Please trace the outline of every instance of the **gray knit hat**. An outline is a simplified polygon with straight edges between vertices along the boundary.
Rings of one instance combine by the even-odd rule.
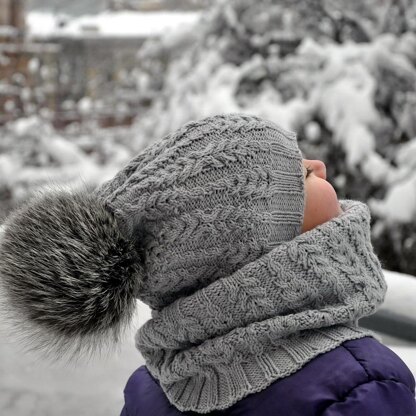
[[[29,325],[43,342],[54,337],[61,347],[70,339],[76,338],[81,344],[88,339],[97,340],[110,333],[117,338],[121,329],[131,318],[138,297],[156,312],[180,297],[186,296],[258,258],[283,241],[289,241],[301,233],[304,208],[304,179],[301,154],[295,134],[259,117],[240,114],[226,114],[188,123],[178,130],[147,147],[112,179],[93,192],[56,190],[43,193],[12,214],[7,220],[1,244],[0,275],[8,309],[12,306],[14,319]]]

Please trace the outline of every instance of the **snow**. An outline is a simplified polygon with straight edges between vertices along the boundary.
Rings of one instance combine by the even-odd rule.
[[[58,25],[58,20],[56,15],[52,13],[48,12],[29,12],[26,17],[26,21],[28,33],[29,36],[40,37],[38,38],[51,36],[57,29]]]
[[[410,141],[401,145],[397,152],[395,159],[397,164],[400,166],[406,165],[412,168],[416,167],[416,137]]]
[[[116,143],[115,139],[109,140],[108,133],[102,132],[90,137],[86,140],[81,134],[74,137],[63,137],[53,130],[51,126],[44,122],[37,116],[27,117],[8,124],[8,128],[3,135],[3,144],[8,147],[8,152],[0,154],[0,172],[3,185],[10,189],[13,204],[17,204],[26,199],[35,191],[51,184],[57,184],[77,187],[86,184],[95,186],[114,176],[119,169],[131,159],[132,153],[126,146]]]
[[[8,36],[12,37],[17,35],[18,34],[18,30],[14,27],[12,26],[0,25],[0,36]]]
[[[0,43],[0,52],[11,53],[13,54],[22,52],[25,53],[38,54],[47,53],[51,53],[51,54],[59,52],[60,47],[56,44],[48,43]]]
[[[339,47],[331,44],[323,46],[313,45],[313,40],[306,40],[306,45],[299,48],[299,55],[308,54],[319,49],[318,56],[326,62],[326,66],[318,82],[317,87],[311,92],[311,99],[318,111],[325,118],[326,124],[334,133],[334,142],[340,144],[346,153],[348,166],[352,169],[363,161],[369,155],[373,153],[375,146],[375,138],[369,127],[378,122],[379,117],[374,104],[373,96],[376,86],[376,81],[363,62],[362,58],[372,46],[364,46],[347,43]]]
[[[105,11],[95,15],[87,15],[75,18],[66,17],[65,20],[49,12],[37,12],[34,11],[29,13],[27,17],[28,31],[29,36],[39,39],[42,38],[61,37],[80,38],[113,37],[129,38],[130,37],[145,38],[155,36],[159,36],[176,29],[182,28],[196,23],[200,16],[200,12],[145,12],[123,11],[115,12]],[[59,25],[60,21],[64,21],[66,24]]]
[[[366,125],[352,122],[350,122],[346,118],[340,125],[345,126],[345,130],[339,133],[340,137],[342,134],[343,142],[343,147],[346,152],[347,156],[346,160],[349,166],[357,166],[364,160],[366,156],[372,154],[375,147],[375,137]]]
[[[306,124],[305,129],[305,136],[307,140],[313,143],[319,141],[322,132],[321,131],[320,124],[314,121],[311,121]]]
[[[404,223],[402,224],[411,223],[416,217],[416,174],[414,174],[390,187],[385,198],[381,201],[373,198],[369,199],[368,204],[373,213],[384,219],[389,223]]]
[[[395,352],[406,364],[416,378],[416,347],[414,346],[406,346],[390,345],[389,348]]]
[[[279,125],[288,130],[297,130],[292,127],[301,124],[304,120],[309,119],[312,108],[308,102],[301,98],[295,98],[283,103],[277,93],[270,89],[266,89],[247,106],[247,110],[251,113],[271,120],[275,119]]]
[[[21,136],[29,133],[34,130],[33,129],[38,127],[39,119],[36,117],[30,117],[26,118],[22,118],[18,119],[13,123],[12,128],[14,132],[17,136]]]
[[[383,309],[387,309],[412,318],[416,318],[416,277],[396,272],[383,270],[386,279],[388,288],[385,300],[382,306]]]
[[[81,113],[85,115],[91,112],[93,104],[92,103],[92,99],[89,97],[83,97],[78,103],[78,108]]]
[[[370,152],[364,159],[361,165],[362,170],[365,175],[372,183],[376,184],[380,184],[384,183],[385,178],[389,175],[390,168],[390,164],[376,152]]]

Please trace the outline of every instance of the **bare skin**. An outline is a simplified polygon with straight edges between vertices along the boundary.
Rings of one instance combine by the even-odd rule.
[[[308,231],[321,224],[337,216],[342,213],[336,192],[330,183],[326,179],[326,166],[321,160],[315,160],[303,159],[303,164],[305,179],[305,186],[306,198],[304,212],[304,220],[302,228],[302,233]],[[309,173],[307,169],[309,167]]]

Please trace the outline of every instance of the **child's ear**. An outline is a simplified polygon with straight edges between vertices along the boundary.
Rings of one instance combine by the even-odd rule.
[[[109,341],[116,341],[134,313],[136,297],[143,279],[143,267],[133,243],[125,238],[114,215],[104,205],[100,199],[88,190],[74,191],[57,189],[42,192],[12,214],[6,221],[0,243],[0,282],[3,311],[12,321],[17,332],[29,341],[29,348],[60,355],[73,353],[77,355],[85,350],[90,351],[101,347]]]

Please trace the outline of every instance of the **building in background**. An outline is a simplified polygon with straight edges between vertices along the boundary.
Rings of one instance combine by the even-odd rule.
[[[55,26],[45,32],[41,21],[38,30],[36,22],[31,22],[31,38],[38,43],[46,42],[59,45],[59,79],[57,95],[58,99],[54,120],[55,127],[61,128],[75,121],[94,120],[102,127],[131,124],[136,115],[143,109],[146,99],[138,93],[137,83],[140,82],[139,65],[137,54],[143,43],[148,39],[160,37],[168,31],[177,29],[185,25],[195,23],[200,16],[199,12],[187,12],[164,10],[150,12],[128,11],[124,10],[119,12],[108,11],[94,15],[83,16],[65,21],[57,21]]]
[[[62,128],[73,122],[81,122],[94,119],[102,127],[131,124],[143,104],[143,99],[137,92],[137,53],[145,40],[161,36],[168,31],[196,21],[200,12],[194,9],[202,7],[203,0],[147,1],[110,1],[108,11],[74,18],[50,15],[47,23],[40,13],[25,14],[25,0],[0,0],[0,124],[26,115],[39,114],[49,119],[57,128]]]
[[[0,26],[1,30],[0,34],[0,38],[2,42],[9,40],[15,41],[23,37],[25,28],[24,9],[23,0],[0,0]]]
[[[0,124],[23,116],[41,111],[53,114],[57,107],[57,95],[58,55],[60,51],[60,46],[46,42],[39,44],[26,40],[25,5],[24,0],[0,0]]]

